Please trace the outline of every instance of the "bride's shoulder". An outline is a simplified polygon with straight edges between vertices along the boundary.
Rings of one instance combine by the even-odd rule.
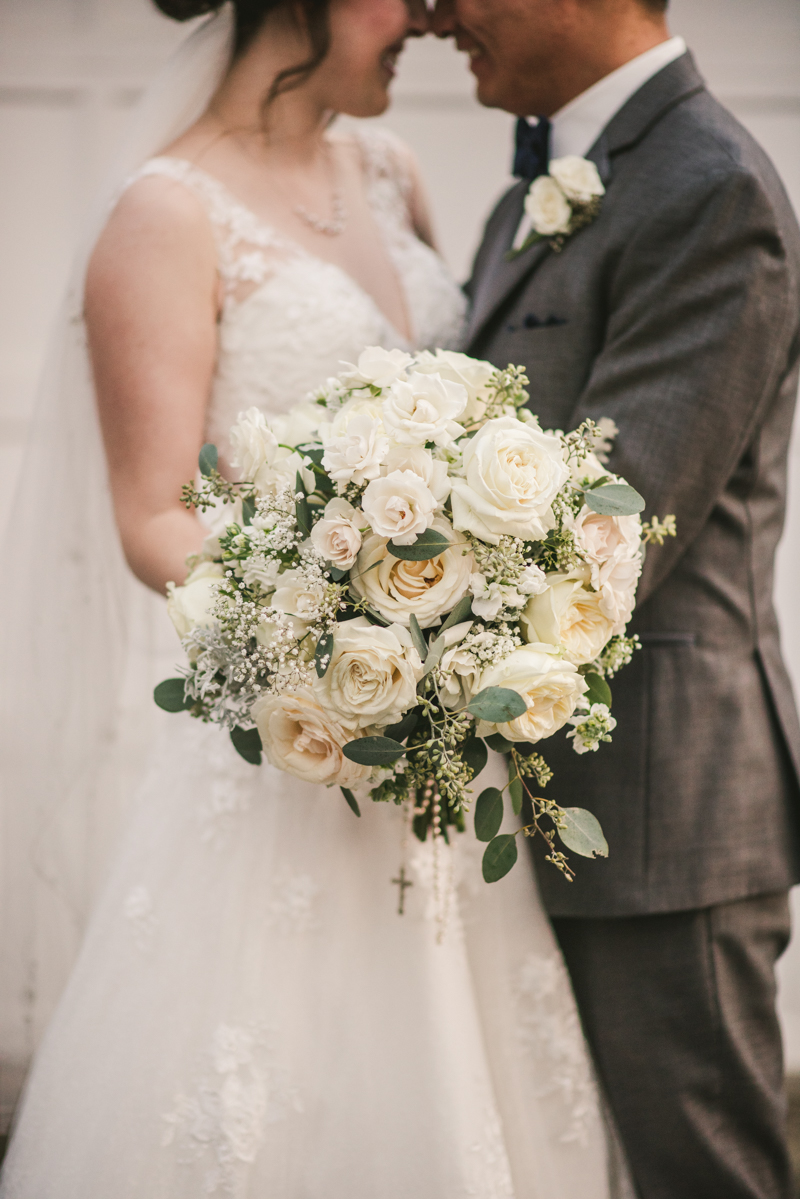
[[[350,146],[353,153],[357,155],[367,175],[387,177],[394,181],[406,193],[410,192],[418,169],[413,151],[403,140],[386,127],[364,122],[352,123],[347,129],[333,136]]]

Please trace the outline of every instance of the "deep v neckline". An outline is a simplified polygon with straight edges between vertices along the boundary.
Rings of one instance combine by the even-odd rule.
[[[162,154],[159,159],[177,163],[202,179],[215,190],[229,208],[243,214],[256,228],[267,234],[271,245],[312,262],[320,264],[335,271],[362,297],[369,303],[391,333],[406,347],[412,346],[416,336],[408,293],[403,277],[392,254],[386,235],[374,213],[367,188],[366,197],[378,235],[396,279],[409,328],[409,336],[400,330],[388,316],[372,293],[366,288],[344,267],[309,250],[297,240],[279,231],[240,199],[218,178],[189,160]],[[261,291],[259,286],[251,294]]]

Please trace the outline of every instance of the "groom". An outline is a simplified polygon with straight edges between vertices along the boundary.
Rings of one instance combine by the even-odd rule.
[[[533,406],[545,427],[573,428],[586,418],[612,417],[620,431],[609,464],[647,497],[649,514],[676,514],[678,536],[648,550],[632,627],[644,647],[612,683],[618,728],[597,756],[577,757],[559,737],[548,754],[559,801],[586,805],[600,818],[612,849],[609,861],[579,861],[574,884],[539,861],[542,890],[568,965],[597,1068],[622,1136],[641,1199],[788,1199],[792,1192],[786,1147],[780,1035],[775,1014],[774,966],[789,937],[787,889],[800,879],[800,729],[780,646],[772,599],[774,553],[784,518],[787,452],[800,359],[800,232],[774,168],[750,137],[709,94],[682,40],[668,36],[664,0],[438,0],[433,29],[469,54],[481,102],[534,121],[519,121],[515,173],[521,177],[490,216],[469,287],[473,307],[467,349],[472,355],[527,366]],[[543,239],[509,261],[506,253],[524,239],[523,202],[530,183],[554,157],[587,156],[595,163],[607,190],[595,220],[568,238],[558,253]]]

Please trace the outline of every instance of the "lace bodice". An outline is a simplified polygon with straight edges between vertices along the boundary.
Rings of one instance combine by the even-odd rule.
[[[206,430],[207,439],[223,446],[239,412],[256,405],[269,414],[279,414],[340,369],[341,361],[354,361],[366,345],[407,348],[407,341],[382,312],[373,298],[341,267],[319,258],[268,225],[231,195],[220,182],[186,160],[160,156],[148,161],[129,182],[145,176],[163,175],[188,187],[202,202],[214,230],[224,299],[220,321],[218,358]],[[367,198],[401,284],[413,332],[414,349],[453,345],[458,341],[466,303],[441,258],[414,234],[408,215],[409,180],[390,134],[371,128],[356,133],[364,164]]]

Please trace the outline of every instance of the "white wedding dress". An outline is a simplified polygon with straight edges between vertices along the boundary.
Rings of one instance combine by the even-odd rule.
[[[400,809],[367,803],[357,820],[336,788],[324,789],[239,759],[224,732],[181,715],[163,719],[165,724],[66,992],[34,1063],[0,1185],[2,1199],[499,1199],[602,1199],[616,1192],[602,1114],[567,977],[539,900],[526,853],[506,880],[489,887],[480,878],[480,850],[470,830],[451,851],[409,838]],[[137,174],[165,176],[200,196],[215,230],[226,297],[219,332],[219,360],[206,431],[222,447],[238,412],[253,405],[277,415],[370,344],[402,347],[404,339],[350,276],[274,233],[207,175],[179,159],[153,159]],[[440,260],[409,231],[404,180],[389,140],[360,132],[370,203],[403,287],[417,347],[454,343],[463,317],[463,299]],[[399,869],[412,881],[398,915]]]

